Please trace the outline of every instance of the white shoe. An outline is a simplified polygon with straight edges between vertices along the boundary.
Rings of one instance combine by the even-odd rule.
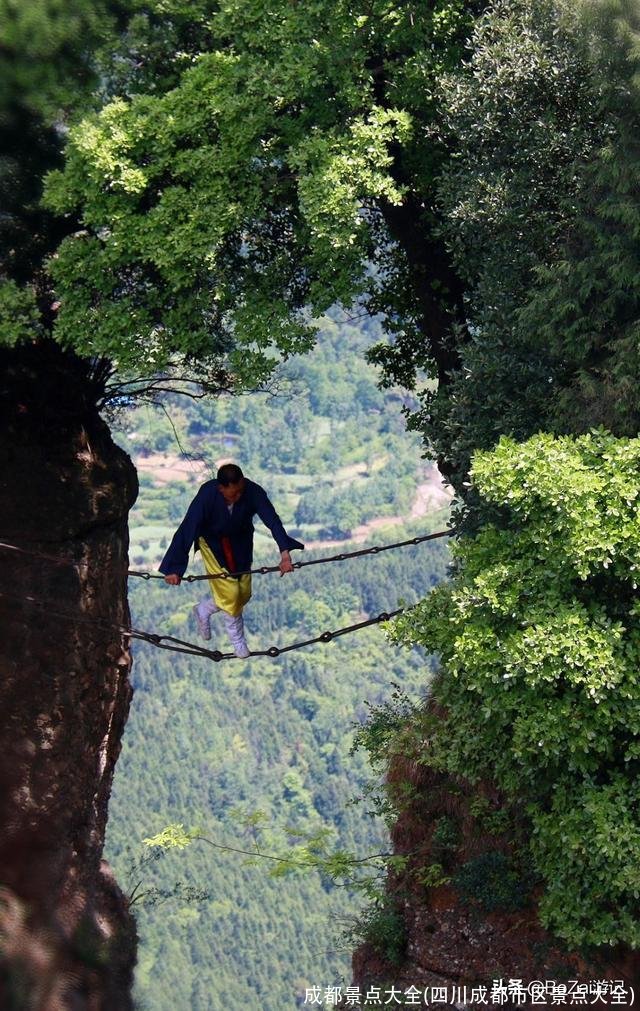
[[[220,610],[210,597],[205,597],[191,610],[195,618],[199,635],[206,640],[211,640],[211,626],[210,621],[212,614]]]
[[[250,652],[247,645],[244,633],[244,624],[242,615],[235,617],[225,612],[223,618],[229,638],[233,647],[236,657],[241,658],[246,658],[250,656]]]

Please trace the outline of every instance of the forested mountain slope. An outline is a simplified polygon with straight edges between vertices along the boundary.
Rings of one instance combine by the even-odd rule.
[[[372,802],[351,803],[366,788],[372,774],[363,753],[350,754],[354,726],[368,718],[369,706],[390,698],[393,681],[417,699],[427,688],[429,665],[421,651],[408,652],[389,645],[378,627],[275,659],[236,661],[218,665],[136,645],[133,678],[135,694],[113,793],[107,851],[121,881],[131,891],[139,880],[131,865],[144,848],[140,842],[173,822],[195,827],[216,844],[282,854],[305,833],[332,828],[335,846],[361,856],[389,849],[383,821],[371,815]],[[421,461],[418,440],[404,432],[400,397],[377,390],[375,370],[362,357],[376,333],[326,319],[319,347],[310,355],[288,363],[277,393],[209,402],[167,401],[166,412],[140,408],[122,418],[122,443],[133,450],[141,475],[141,494],[132,519],[132,567],[153,568],[207,468],[230,456],[268,489],[290,532],[308,543],[332,543],[369,522],[371,544],[446,526],[443,498],[430,466]],[[174,1006],[202,1011],[258,1006],[270,1011],[293,1007],[307,985],[348,978],[351,946],[340,937],[346,921],[356,915],[362,900],[310,870],[274,881],[266,859],[247,867],[246,857],[196,841],[185,851],[168,854],[142,871],[141,894],[153,886],[171,890],[179,880],[210,894],[201,902],[181,894],[156,906],[142,899],[137,907],[141,944],[136,993],[139,1005],[158,1011]],[[306,568],[282,580],[275,574],[254,577],[254,596],[246,611],[250,648],[293,642],[417,600],[445,574],[447,543],[438,541],[377,556]],[[131,579],[132,621],[137,626],[195,639],[189,612],[204,584],[173,587]],[[257,520],[256,563],[274,564],[278,550]],[[181,465],[192,478],[169,481],[166,464]],[[323,551],[306,551],[305,560]]]

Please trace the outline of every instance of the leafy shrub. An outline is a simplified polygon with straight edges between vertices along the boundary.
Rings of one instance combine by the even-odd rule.
[[[378,954],[382,956],[394,965],[400,964],[404,958],[407,942],[406,930],[403,918],[394,903],[388,896],[384,897],[366,909],[354,926],[348,932],[349,943],[356,944],[364,942],[370,944]]]
[[[447,816],[442,816],[437,821],[431,840],[431,855],[434,861],[440,863],[445,866],[449,865],[460,842],[460,834],[458,826],[454,820]]]
[[[504,853],[497,851],[491,851],[466,862],[452,879],[461,896],[469,902],[476,904],[484,912],[489,913],[497,911],[512,912],[525,908],[530,904],[534,879],[531,874],[520,871]]]
[[[539,434],[521,445],[503,437],[494,451],[475,455],[472,476],[475,491],[496,519],[473,536],[460,537],[454,547],[455,576],[393,624],[392,639],[438,651],[443,662],[432,693],[447,715],[433,731],[428,761],[435,767],[471,781],[491,780],[529,821],[531,857],[546,886],[539,906],[544,924],[573,945],[640,944],[640,746],[640,608],[637,591],[640,568],[640,439],[619,439],[598,431],[576,438]]]

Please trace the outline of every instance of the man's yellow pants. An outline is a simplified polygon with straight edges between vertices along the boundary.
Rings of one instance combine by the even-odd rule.
[[[251,575],[242,575],[238,577],[229,577],[227,570],[221,567],[204,538],[200,537],[198,542],[206,572],[210,575],[220,575],[227,574],[227,578],[220,578],[209,580],[210,589],[216,606],[234,617],[239,616],[251,596]]]

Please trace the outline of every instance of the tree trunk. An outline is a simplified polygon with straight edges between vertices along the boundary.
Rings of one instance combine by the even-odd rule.
[[[19,546],[25,554],[0,547],[1,680],[0,685],[0,876],[0,1007],[56,1011],[69,1008],[96,1011],[125,1011],[132,1006],[129,993],[135,959],[135,928],[126,900],[101,859],[113,772],[131,699],[129,644],[119,631],[103,622],[127,625],[127,514],[137,495],[137,480],[132,462],[113,442],[95,407],[99,393],[89,365],[48,342],[0,352],[0,541]]]

